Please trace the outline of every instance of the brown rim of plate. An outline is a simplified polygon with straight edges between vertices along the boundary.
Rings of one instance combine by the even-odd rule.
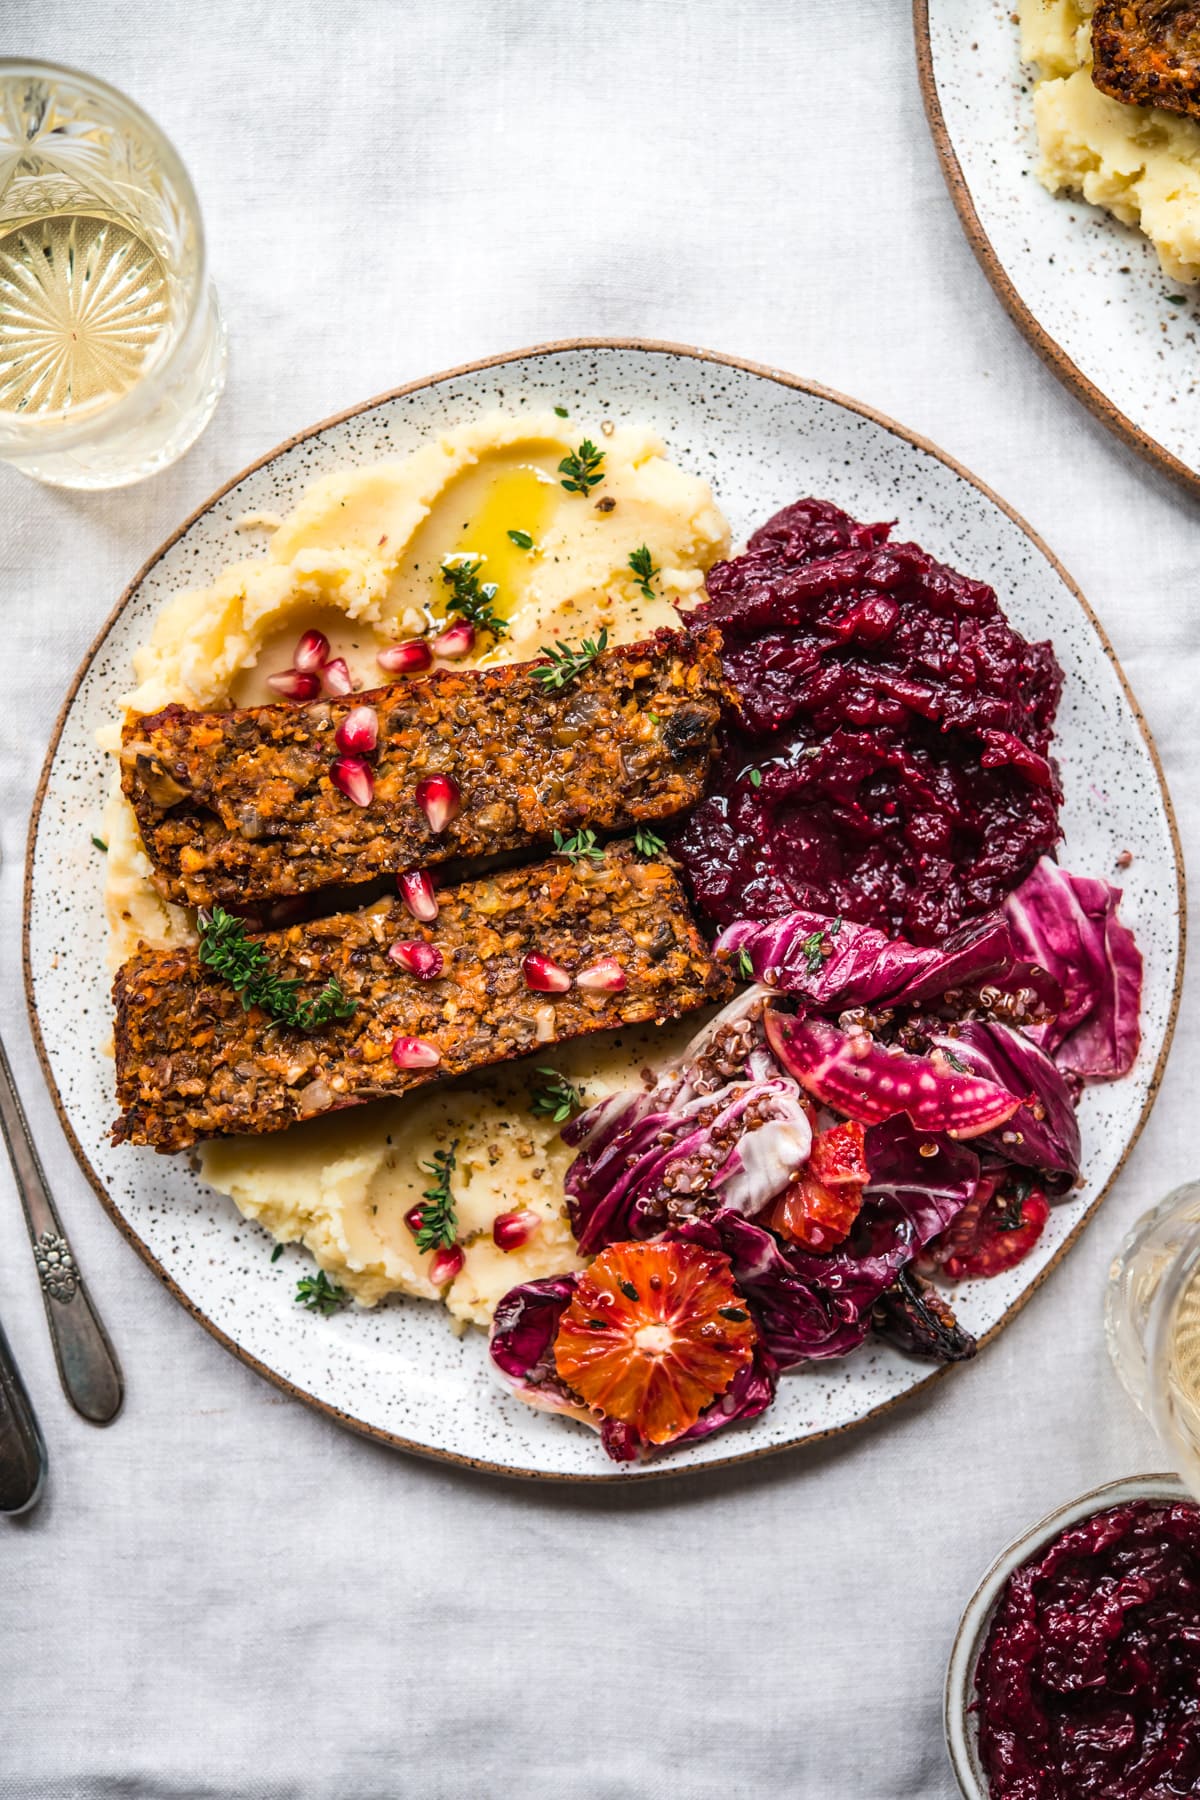
[[[115,1225],[174,1297],[228,1352],[283,1391],[361,1435],[429,1459],[506,1477],[567,1483],[641,1482],[704,1474],[838,1436],[888,1412],[959,1365],[934,1366],[909,1389],[850,1422],[760,1448],[746,1448],[697,1467],[678,1467],[668,1457],[636,1476],[615,1468],[579,1474],[506,1466],[423,1445],[355,1419],[299,1387],[249,1354],[187,1297],[113,1203],[74,1132],[56,1084],[37,1015],[30,952],[32,876],[41,809],[64,724],[79,687],[121,612],[158,561],[200,518],[249,475],[318,433],[394,400],[453,379],[537,357],[582,351],[632,351],[691,359],[739,370],[831,403],[868,420],[938,461],[969,483],[1020,528],[1066,584],[1093,627],[1121,685],[1153,763],[1172,842],[1179,895],[1178,968],[1163,1042],[1139,1119],[1108,1182],[1077,1221],[1048,1264],[979,1342],[986,1346],[1019,1311],[1074,1244],[1119,1175],[1146,1122],[1159,1088],[1176,1021],[1182,985],[1186,936],[1185,874],[1177,823],[1155,742],[1105,631],[1079,588],[1031,526],[990,488],[937,446],[873,409],[828,388],[759,363],[678,343],[625,338],[586,338],[554,341],[483,359],[429,376],[376,396],[297,433],[241,470],[205,501],[157,548],[129,583],[82,660],[59,711],[35,795],[26,847],[22,939],[24,983],[34,1045],[58,1119],[80,1166]]]
[[[1127,417],[1079,368],[1036,318],[1017,291],[997,255],[979,217],[945,122],[936,85],[929,26],[929,0],[913,0],[913,23],[919,81],[925,112],[946,185],[969,243],[983,271],[1009,315],[1046,365],[1107,428],[1138,453],[1192,493],[1200,495],[1200,475]]]

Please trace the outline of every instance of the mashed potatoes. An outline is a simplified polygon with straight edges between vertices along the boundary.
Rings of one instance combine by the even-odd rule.
[[[137,686],[125,702],[135,712],[274,700],[265,675],[288,666],[300,632],[321,628],[364,688],[383,681],[375,655],[389,641],[428,633],[445,617],[444,558],[481,558],[480,580],[496,583],[495,609],[507,622],[504,636],[477,640],[478,662],[524,661],[558,638],[576,641],[604,626],[615,643],[679,622],[673,603],[699,590],[706,568],[729,549],[729,531],[706,482],[668,463],[661,440],[644,427],[588,427],[550,414],[519,419],[495,413],[438,437],[402,461],[334,474],[313,484],[283,521],[257,520],[272,533],[265,552],[227,567],[210,586],[179,594],[161,610],[149,642],[134,655]],[[690,1037],[696,1021],[550,1048],[543,1058],[428,1088],[398,1101],[348,1110],[277,1135],[212,1142],[200,1151],[204,1177],[282,1242],[300,1242],[364,1306],[395,1292],[444,1299],[455,1319],[485,1325],[501,1295],[519,1282],[579,1266],[563,1200],[562,1179],[570,1158],[553,1121],[531,1110],[539,1061],[582,1086],[588,1102],[637,1081],[639,1071]],[[115,780],[106,816],[106,897],[116,962],[142,942],[160,946],[193,938],[192,915],[159,899],[133,816]],[[455,1146],[454,1197],[465,1264],[443,1297],[428,1279],[429,1254],[420,1255],[404,1219],[431,1181],[422,1165]],[[588,435],[604,451],[603,482],[586,497],[564,492],[556,465]],[[492,1240],[494,1218],[523,1207],[537,1215],[537,1228],[523,1247],[505,1253]],[[655,570],[648,597],[628,558],[645,545]],[[115,720],[104,742],[117,749],[121,722]]]
[[[1180,281],[1200,281],[1200,123],[1156,108],[1129,106],[1098,91],[1091,80],[1091,22],[1095,0],[1020,0],[1022,58],[1038,66],[1034,105],[1042,158],[1038,177],[1053,194],[1067,189],[1108,210],[1124,223],[1140,227],[1154,245],[1166,274]]]

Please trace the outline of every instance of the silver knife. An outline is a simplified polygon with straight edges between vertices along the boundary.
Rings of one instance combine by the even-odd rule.
[[[0,1326],[0,1514],[15,1515],[29,1510],[39,1498],[47,1468],[46,1451],[39,1427],[2,1328]]]
[[[83,1417],[101,1426],[114,1420],[122,1405],[123,1385],[119,1363],[86,1289],[59,1218],[19,1098],[4,1047],[0,1041],[0,1122],[27,1222],[60,1379],[70,1402]],[[17,1372],[9,1354],[10,1384]],[[15,1389],[23,1394],[18,1378]]]

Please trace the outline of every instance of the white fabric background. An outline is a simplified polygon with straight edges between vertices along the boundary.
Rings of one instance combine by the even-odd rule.
[[[784,366],[872,403],[960,457],[1043,533],[1098,609],[1157,735],[1189,848],[1200,824],[1193,792],[1195,505],[1104,433],[1043,368],[1003,314],[966,246],[940,176],[920,107],[905,0],[556,0],[325,1],[5,0],[5,47],[87,66],[139,97],[183,150],[201,195],[232,346],[229,390],[208,434],[179,467],[138,489],[92,498],[39,489],[0,469],[0,594],[8,688],[0,714],[3,847],[0,1020],[73,1239],[125,1363],[128,1406],[108,1433],[79,1422],[60,1397],[15,1194],[0,1169],[0,1307],[51,1444],[52,1481],[34,1516],[0,1526],[0,1795],[362,1799],[486,1796],[793,1800],[937,1800],[952,1793],[939,1720],[944,1664],[960,1607],[995,1550],[1042,1511],[1097,1481],[1162,1462],[1109,1371],[1099,1320],[1106,1263],[1137,1213],[1194,1170],[1196,1022],[1189,994],[1157,1110],[1117,1190],[1069,1260],[986,1355],[883,1423],[816,1452],[631,1492],[523,1486],[407,1459],[353,1438],[245,1371],[177,1308],[107,1220],[66,1150],[34,1067],[19,976],[19,888],[27,815],[50,727],[71,672],[123,584],[165,534],[231,472],[316,418],[423,373],[556,336],[623,333],[691,341]]]

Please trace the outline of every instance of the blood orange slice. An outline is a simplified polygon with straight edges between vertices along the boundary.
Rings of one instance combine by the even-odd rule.
[[[804,1167],[795,1177],[766,1214],[765,1223],[785,1239],[819,1253],[830,1251],[848,1236],[862,1207],[863,1189],[848,1182],[829,1186]]]
[[[553,1351],[558,1374],[582,1399],[609,1418],[634,1426],[650,1442],[663,1445],[683,1434],[751,1359],[757,1331],[733,1281],[728,1256],[691,1244],[660,1240],[644,1243],[622,1243],[606,1248],[579,1277],[571,1302],[563,1313]]]

